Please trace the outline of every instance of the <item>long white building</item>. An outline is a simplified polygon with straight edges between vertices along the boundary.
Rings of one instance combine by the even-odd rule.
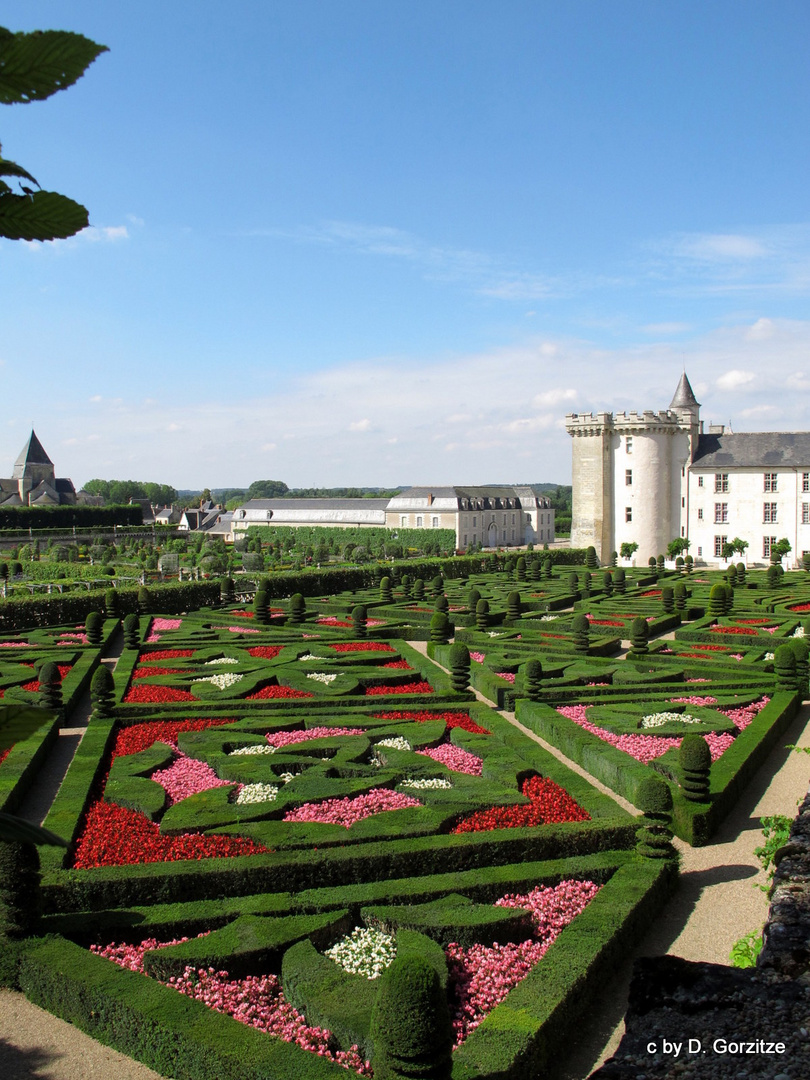
[[[749,543],[745,555],[748,563],[768,563],[773,545],[784,537],[791,543],[790,565],[796,564],[810,548],[810,432],[733,434],[721,425],[710,425],[706,432],[699,416],[700,407],[684,372],[667,410],[622,413],[568,414],[565,427],[573,439],[573,494],[572,547],[593,545],[603,563],[626,542],[639,544],[634,561],[640,564],[663,553],[674,538],[689,540],[689,552],[698,562],[721,565],[723,546],[737,537]]]

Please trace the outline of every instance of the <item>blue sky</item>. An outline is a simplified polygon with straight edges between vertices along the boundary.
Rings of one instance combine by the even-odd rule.
[[[809,8],[805,1],[499,0],[240,0],[194,3],[29,0],[6,5],[2,21],[11,30],[70,28],[109,46],[77,85],[45,102],[0,108],[2,153],[29,169],[45,189],[62,191],[87,205],[93,227],[71,241],[31,245],[0,240],[0,375],[6,414],[0,426],[0,471],[8,471],[33,424],[62,476],[151,479],[180,487],[235,486],[274,477],[294,486],[570,481],[570,441],[562,426],[565,412],[667,406],[684,364],[708,420],[731,421],[735,430],[806,429],[810,399]]]

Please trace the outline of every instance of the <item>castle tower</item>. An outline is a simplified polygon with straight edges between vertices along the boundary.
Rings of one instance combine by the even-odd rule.
[[[12,476],[18,483],[20,497],[25,504],[28,492],[44,481],[53,484],[55,480],[55,471],[54,466],[36,435],[32,429],[30,437],[18,456],[13,467]]]
[[[639,544],[634,561],[640,565],[665,552],[671,540],[684,535],[688,512],[686,475],[699,436],[699,405],[684,372],[668,410],[621,413],[568,414],[565,427],[573,439],[573,484],[572,547],[594,546],[603,565],[625,542]]]

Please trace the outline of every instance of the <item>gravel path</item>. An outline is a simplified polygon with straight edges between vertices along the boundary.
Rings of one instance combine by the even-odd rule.
[[[587,1029],[550,1080],[581,1080],[613,1053],[623,1033],[623,1020],[633,959],[637,956],[657,955],[669,952],[687,959],[727,964],[730,947],[742,935],[763,925],[767,909],[767,897],[753,885],[765,879],[752,850],[761,842],[761,817],[777,813],[792,815],[808,788],[808,762],[806,757],[783,749],[788,742],[810,747],[810,705],[805,705],[791,728],[753,780],[709,847],[693,849],[678,843],[682,856],[682,877],[679,888],[658,921],[614,975],[610,990],[588,1016]],[[157,1073],[86,1036],[71,1025],[29,1003],[21,994],[0,990],[0,1075],[5,1080],[92,1080],[110,1077],[120,1080],[157,1080]],[[537,737],[532,736],[578,772],[583,771]],[[425,643],[412,643],[424,654]],[[628,809],[633,809],[625,801],[613,796]],[[503,713],[513,723],[514,716]]]

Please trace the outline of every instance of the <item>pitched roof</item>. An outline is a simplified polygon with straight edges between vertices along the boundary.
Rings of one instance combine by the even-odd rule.
[[[23,477],[26,465],[53,465],[33,429],[31,435],[16,460],[13,471],[13,477]]]
[[[689,408],[700,407],[696,399],[688,379],[684,370],[681,376],[679,383],[669,407],[670,409],[679,408]]]
[[[714,434],[702,434],[699,438],[697,450],[692,462],[692,468],[739,467],[761,468],[765,466],[810,469],[810,432],[762,432],[764,433]]]

